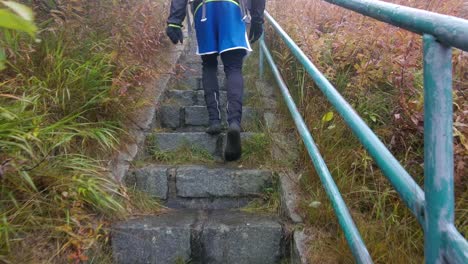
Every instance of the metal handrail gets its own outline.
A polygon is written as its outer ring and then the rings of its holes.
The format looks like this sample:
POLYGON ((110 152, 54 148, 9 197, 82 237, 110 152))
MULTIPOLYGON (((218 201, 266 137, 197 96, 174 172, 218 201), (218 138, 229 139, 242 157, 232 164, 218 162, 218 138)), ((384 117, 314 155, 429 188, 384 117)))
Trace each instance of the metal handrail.
POLYGON ((434 36, 437 40, 446 45, 458 48, 462 50, 468 51, 468 21, 460 18, 455 17, 418 9, 376 0, 325 0, 325 1, 376 19, 383 22, 408 30, 421 35, 428 34, 434 36))
MULTIPOLYGON (((425 249, 426 263, 468 263, 468 243, 454 226, 453 140, 452 123, 452 73, 451 48, 448 44, 468 51, 468 21, 461 19, 379 1, 357 0, 324 0, 423 35, 424 43, 425 128, 425 188, 424 192, 374 133, 340 94, 268 12, 264 12, 266 19, 278 34, 327 98, 361 142, 399 194, 405 203, 418 220, 425 232, 425 249)), ((352 252, 359 263, 373 263, 343 200, 315 143, 300 115, 276 66, 263 37, 260 41, 260 73, 263 77, 264 65, 263 61, 266 57, 315 167, 333 206, 352 252)))
POLYGON ((327 194, 331 201, 334 209, 338 217, 339 222, 343 229, 348 242, 356 259, 358 259, 360 263, 372 263, 372 260, 355 224, 343 199, 323 159, 303 119, 300 114, 276 65, 264 41, 261 41, 260 45, 266 58, 270 65, 274 76, 277 82, 295 123, 302 138, 309 154, 324 186, 327 194))

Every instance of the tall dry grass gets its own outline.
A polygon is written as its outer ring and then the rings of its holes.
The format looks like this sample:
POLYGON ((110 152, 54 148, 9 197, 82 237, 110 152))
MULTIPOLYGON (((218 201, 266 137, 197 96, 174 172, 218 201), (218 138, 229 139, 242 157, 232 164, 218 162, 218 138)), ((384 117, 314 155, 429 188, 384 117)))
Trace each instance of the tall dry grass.
POLYGON ((165 13, 168 4, 163 1, 137 0, 115 1, 108 0, 100 1, 47 1, 25 1, 32 5, 36 13, 36 23, 40 29, 38 42, 21 33, 6 30, 0 31, 0 46, 4 47, 8 62, 7 67, 0 75, 0 262, 11 263, 79 263, 85 261, 93 263, 104 263, 112 261, 106 254, 110 222, 115 219, 122 218, 133 212, 156 209, 157 203, 140 194, 136 198, 110 176, 106 168, 107 160, 125 134, 125 118, 133 109, 138 87, 145 78, 154 78, 158 68, 167 66, 160 61, 147 59, 157 57, 167 44, 162 41, 165 24, 163 16, 155 15, 165 13))
MULTIPOLYGON (((423 103, 422 44, 420 36, 330 4, 323 1, 294 0, 290 1, 270 1, 268 7, 271 13, 377 134, 420 185, 423 181, 423 103)), ((267 34, 267 42, 276 52, 276 58, 294 97, 346 201, 349 206, 372 256, 377 263, 421 263, 423 259, 423 238, 421 229, 389 183, 340 117, 322 118, 334 110, 314 84, 302 67, 293 57, 273 31, 269 30, 267 34)), ((298 169, 307 163, 309 167, 302 178, 305 193, 309 196, 304 201, 303 212, 307 217, 307 224, 314 230, 310 253, 311 262, 328 263, 353 263, 352 258, 320 182, 311 165, 307 152, 303 149, 301 158, 298 162, 298 169), (323 203, 318 209, 307 206, 315 200, 323 203)), ((457 189, 457 225, 463 234, 468 232, 467 190, 468 162, 467 126, 468 56, 459 50, 454 50, 454 96, 455 166, 457 189)), ((466 2, 459 0, 444 1, 400 0, 391 2, 451 15, 468 18, 466 2)))

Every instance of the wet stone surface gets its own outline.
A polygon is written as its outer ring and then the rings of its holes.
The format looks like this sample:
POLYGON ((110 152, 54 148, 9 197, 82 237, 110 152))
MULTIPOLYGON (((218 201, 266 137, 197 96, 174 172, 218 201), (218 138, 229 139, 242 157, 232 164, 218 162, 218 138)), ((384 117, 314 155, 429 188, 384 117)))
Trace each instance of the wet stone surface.
POLYGON ((258 215, 251 215, 240 212, 228 212, 216 211, 211 214, 204 226, 203 232, 201 236, 201 241, 204 250, 203 255, 203 263, 213 264, 222 263, 231 264, 254 263, 275 263, 279 262, 281 255, 282 226, 276 221, 269 217, 258 215))
POLYGON ((154 165, 145 167, 131 171, 126 175, 125 179, 125 183, 127 187, 134 188, 138 190, 146 193, 153 197, 165 200, 168 198, 168 178, 167 171, 169 167, 163 166, 156 166, 154 165))
POLYGON ((172 211, 159 216, 151 216, 128 221, 114 225, 112 242, 114 253, 114 259, 116 264, 145 263, 172 264, 178 261, 193 261, 190 263, 212 263, 241 264, 260 263, 264 264, 277 263, 281 257, 281 242, 283 235, 283 230, 278 218, 272 216, 258 215, 237 211, 230 211, 220 210, 211 212, 188 211, 172 211))
POLYGON ((160 112, 161 110, 161 123, 163 127, 167 127, 175 129, 181 126, 181 121, 180 123, 181 117, 181 110, 179 106, 162 106, 160 112))
POLYGON ((166 93, 166 99, 165 97, 166 104, 184 106, 190 106, 196 104, 197 95, 197 91, 185 90, 171 90, 167 92, 166 93))
POLYGON ((198 198, 209 197, 242 197, 260 195, 266 188, 271 186, 272 174, 270 171, 258 170, 241 170, 221 168, 208 170, 204 167, 200 166, 190 166, 177 169, 176 179, 177 195, 180 197, 194 197, 198 198))
POLYGON ((114 226, 112 239, 113 255, 116 264, 162 263, 172 264, 179 260, 188 261, 192 255, 191 248, 192 227, 196 219, 196 213, 192 212, 172 212, 174 213, 164 215, 145 217, 120 223, 114 226))
MULTIPOLYGON (((216 167, 193 165, 161 165, 159 160, 153 164, 131 170, 124 178, 125 184, 160 200, 166 207, 163 212, 152 216, 146 216, 117 223, 112 226, 112 242, 114 263, 123 264, 155 263, 160 264, 188 263, 195 264, 267 264, 280 263, 282 259, 287 258, 288 232, 277 216, 260 213, 248 213, 238 209, 247 205, 255 199, 261 197, 265 189, 273 187, 273 172, 265 170, 226 166, 222 161, 222 152, 226 142, 225 132, 214 137, 204 132, 209 123, 201 77, 201 57, 194 55, 196 44, 193 37, 188 43, 184 54, 179 61, 172 78, 168 83, 166 92, 158 102, 159 108, 156 112, 151 132, 147 130, 147 144, 155 151, 177 156, 177 150, 211 155, 215 161, 216 167)), ((263 123, 270 127, 276 127, 274 114, 276 106, 273 88, 260 82, 253 85, 251 81, 252 75, 246 75, 246 84, 251 85, 245 88, 242 129, 249 132, 240 134, 243 142, 256 140, 256 133, 263 123)), ((227 94, 222 65, 219 65, 218 78, 220 89, 219 103, 222 120, 226 121, 227 94)))
POLYGON ((184 111, 185 113, 185 124, 191 126, 208 126, 209 124, 209 118, 207 108, 204 106, 192 106, 190 107, 185 107, 184 111))
POLYGON ((218 145, 219 137, 209 135, 203 132, 196 133, 154 133, 154 146, 157 150, 162 151, 175 151, 185 146, 194 147, 198 148, 205 151, 210 154, 215 156, 219 155, 219 149, 218 145))

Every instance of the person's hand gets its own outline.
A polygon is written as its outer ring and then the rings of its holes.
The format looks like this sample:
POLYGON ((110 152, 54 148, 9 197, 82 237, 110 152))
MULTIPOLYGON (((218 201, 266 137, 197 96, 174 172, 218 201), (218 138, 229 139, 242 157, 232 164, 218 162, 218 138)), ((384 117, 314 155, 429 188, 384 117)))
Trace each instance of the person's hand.
POLYGON ((183 37, 182 28, 180 25, 172 24, 168 24, 166 31, 167 36, 168 36, 173 43, 173 44, 177 44, 178 42, 183 43, 183 37))
POLYGON ((252 21, 249 34, 249 40, 251 44, 252 44, 258 40, 261 36, 263 33, 263 23, 256 22, 252 21))

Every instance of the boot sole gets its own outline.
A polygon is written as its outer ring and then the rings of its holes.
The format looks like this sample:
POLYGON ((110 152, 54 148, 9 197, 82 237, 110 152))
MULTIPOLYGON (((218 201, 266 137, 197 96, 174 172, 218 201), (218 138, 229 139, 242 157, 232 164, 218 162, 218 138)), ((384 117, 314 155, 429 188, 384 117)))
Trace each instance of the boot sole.
POLYGON ((234 130, 229 130, 227 133, 227 142, 225 152, 225 160, 228 161, 235 161, 241 158, 241 142, 240 131, 234 130))
POLYGON ((214 136, 214 135, 218 135, 223 131, 220 129, 218 130, 210 131, 206 131, 207 134, 214 136))
POLYGON ((205 132, 210 135, 217 135, 221 133, 223 129, 223 127, 222 126, 218 126, 220 127, 212 128, 210 131, 209 127, 205 132))

